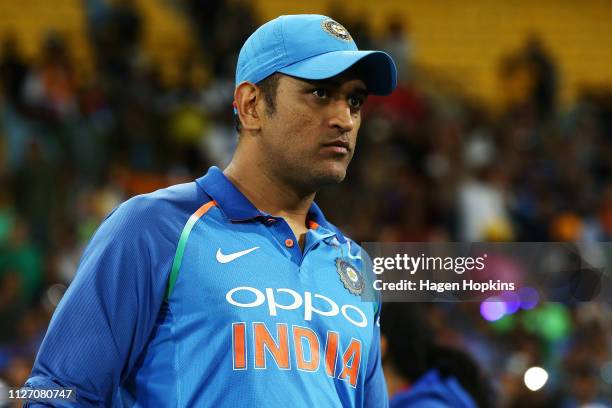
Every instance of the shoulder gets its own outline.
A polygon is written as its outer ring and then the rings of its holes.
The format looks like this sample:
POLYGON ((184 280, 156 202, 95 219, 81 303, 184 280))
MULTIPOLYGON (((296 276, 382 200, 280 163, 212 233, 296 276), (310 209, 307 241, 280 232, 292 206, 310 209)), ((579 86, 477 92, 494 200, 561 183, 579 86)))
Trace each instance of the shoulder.
POLYGON ((432 369, 417 380, 409 391, 396 395, 392 400, 390 405, 397 408, 404 407, 440 408, 449 406, 465 408, 476 408, 476 405, 468 393, 461 386, 455 377, 451 376, 445 378, 440 375, 437 370, 432 369))
POLYGON ((212 200, 198 186, 196 182, 175 185, 149 193, 135 196, 120 204, 107 215, 98 232, 121 233, 128 237, 148 235, 164 236, 172 241, 174 236, 179 234, 189 217, 203 205, 212 200))
POLYGON ((159 216, 158 211, 179 211, 188 212, 193 209, 196 210, 205 201, 210 201, 210 198, 200 189, 195 181, 193 182, 174 185, 145 194, 134 196, 123 203, 116 209, 132 215, 139 215, 145 217, 159 216))

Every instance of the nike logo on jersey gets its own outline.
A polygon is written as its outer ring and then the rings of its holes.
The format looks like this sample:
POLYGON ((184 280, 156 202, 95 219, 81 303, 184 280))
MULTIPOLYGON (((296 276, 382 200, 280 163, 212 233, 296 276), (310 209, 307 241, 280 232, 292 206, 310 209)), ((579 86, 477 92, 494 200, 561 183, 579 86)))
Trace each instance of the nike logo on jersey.
POLYGON ((218 250, 216 254, 216 258, 218 262, 223 264, 231 262, 238 258, 251 252, 257 249, 259 249, 259 247, 254 247, 249 249, 229 254, 224 254, 222 253, 220 247, 218 250))

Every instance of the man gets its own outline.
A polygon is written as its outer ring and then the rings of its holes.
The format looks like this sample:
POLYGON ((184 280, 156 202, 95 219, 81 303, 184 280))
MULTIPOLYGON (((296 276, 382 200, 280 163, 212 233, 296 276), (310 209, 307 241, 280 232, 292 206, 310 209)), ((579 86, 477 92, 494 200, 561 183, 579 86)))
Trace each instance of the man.
POLYGON ((461 350, 438 344, 434 331, 426 319, 427 314, 422 305, 415 303, 387 303, 385 307, 384 317, 381 321, 381 346, 382 362, 387 385, 391 408, 488 408, 494 406, 495 397, 489 381, 469 354, 461 350))
POLYGON ((350 35, 339 23, 320 15, 282 16, 261 26, 245 43, 238 59, 234 107, 239 123, 239 142, 231 164, 222 172, 214 167, 198 180, 129 199, 106 218, 85 251, 77 275, 55 313, 27 385, 37 388, 75 387, 80 406, 231 407, 321 407, 386 406, 387 399, 380 361, 378 303, 361 301, 366 279, 359 248, 327 221, 313 200, 318 187, 342 181, 354 151, 362 106, 367 93, 389 94, 396 85, 396 66, 386 53, 358 50, 350 35))

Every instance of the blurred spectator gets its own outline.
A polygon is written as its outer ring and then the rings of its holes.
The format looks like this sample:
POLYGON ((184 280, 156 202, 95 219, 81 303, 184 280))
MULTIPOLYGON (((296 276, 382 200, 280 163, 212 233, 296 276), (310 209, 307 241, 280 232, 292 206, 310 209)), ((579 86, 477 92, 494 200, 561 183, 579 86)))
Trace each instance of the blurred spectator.
POLYGON ((408 29, 406 25, 406 18, 398 13, 387 17, 387 31, 380 42, 380 48, 389 53, 395 61, 398 73, 398 80, 401 82, 406 82, 412 79, 412 62, 414 51, 414 46, 410 37, 408 29))
POLYGON ((465 353, 455 349, 439 345, 424 316, 424 310, 417 304, 389 303, 385 305, 384 315, 381 320, 383 366, 389 392, 391 408, 441 406, 463 408, 477 407, 484 408, 494 406, 492 389, 474 361, 465 353))
POLYGON ((112 82, 113 86, 120 87, 124 85, 122 81, 130 79, 132 75, 132 69, 136 59, 139 55, 138 48, 142 30, 142 24, 139 12, 132 0, 85 0, 84 5, 89 24, 89 31, 94 49, 98 60, 98 66, 101 70, 112 82))
POLYGON ((533 33, 527 40, 524 56, 530 72, 532 76, 531 97, 536 106, 538 114, 544 119, 549 119, 556 106, 557 90, 557 71, 552 59, 546 50, 540 38, 533 33))
POLYGON ((22 104, 22 89, 28 72, 28 68, 23 58, 20 54, 17 43, 17 39, 15 33, 8 33, 2 40, 0 47, 2 53, 0 57, 0 84, 5 99, 5 103, 9 103, 14 109, 19 109, 22 104))
POLYGON ((213 1, 187 0, 187 9, 195 31, 198 35, 201 47, 212 68, 212 73, 217 79, 234 78, 235 65, 241 45, 258 26, 254 18, 253 3, 245 0, 227 1, 213 1))
POLYGON ((518 52, 505 57, 501 62, 500 73, 504 88, 504 95, 509 106, 525 113, 531 113, 545 124, 553 118, 555 112, 558 92, 558 77, 557 68, 553 59, 545 48, 538 34, 533 33, 527 38, 524 48, 518 52))
POLYGON ((58 215, 57 201, 58 197, 54 188, 55 168, 45 156, 45 150, 41 142, 33 141, 28 147, 26 159, 24 166, 14 173, 13 182, 13 188, 16 205, 20 212, 26 219, 30 226, 32 239, 42 247, 47 246, 52 224, 52 217, 58 215))
POLYGON ((24 117, 25 109, 23 98, 23 90, 29 69, 19 51, 15 34, 9 33, 2 41, 2 53, 0 57, 0 88, 4 97, 3 102, 0 106, 0 120, 3 124, 4 128, 1 134, 6 136, 6 149, 8 168, 12 171, 21 165, 27 145, 31 137, 29 125, 24 117))
POLYGON ((28 305, 36 299, 44 279, 43 274, 43 262, 42 255, 38 249, 29 242, 29 228, 23 219, 17 218, 14 224, 8 240, 0 249, 0 321, 2 326, 0 330, 0 342, 10 339, 14 335, 16 326, 19 321, 16 317, 21 315, 28 305))
POLYGON ((41 119, 47 120, 51 123, 57 121, 61 122, 73 118, 77 115, 76 86, 72 64, 69 57, 64 38, 56 33, 50 33, 46 38, 43 46, 41 62, 29 73, 24 86, 24 97, 28 105, 39 110, 41 119))
POLYGON ((493 169, 485 169, 478 179, 466 180, 459 185, 458 198, 462 223, 461 239, 468 242, 489 240, 502 241, 508 241, 512 239, 513 235, 505 203, 507 198, 502 185, 495 183, 493 169))

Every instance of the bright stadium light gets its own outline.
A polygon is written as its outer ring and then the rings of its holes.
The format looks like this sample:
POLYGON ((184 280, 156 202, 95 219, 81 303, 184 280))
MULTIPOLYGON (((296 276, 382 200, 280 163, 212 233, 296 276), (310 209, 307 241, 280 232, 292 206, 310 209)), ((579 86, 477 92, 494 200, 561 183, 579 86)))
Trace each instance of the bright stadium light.
POLYGON ((539 367, 531 367, 525 372, 524 377, 524 382, 527 388, 532 391, 536 391, 540 389, 545 385, 547 381, 549 376, 547 372, 543 368, 539 367))
POLYGON ((481 303, 480 312, 483 318, 489 322, 496 321, 502 318, 506 313, 506 305, 502 299, 498 297, 490 297, 481 303))

